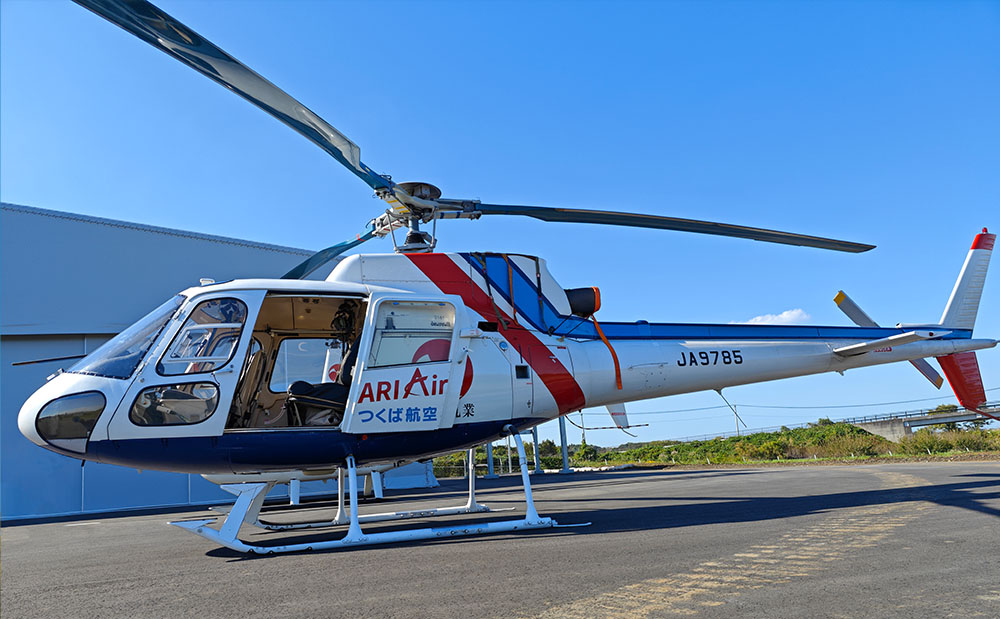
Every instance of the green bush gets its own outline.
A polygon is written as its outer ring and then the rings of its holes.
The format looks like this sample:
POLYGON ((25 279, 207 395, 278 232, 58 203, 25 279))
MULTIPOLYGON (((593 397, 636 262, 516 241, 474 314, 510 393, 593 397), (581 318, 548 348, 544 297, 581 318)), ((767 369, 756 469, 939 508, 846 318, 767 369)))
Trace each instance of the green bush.
POLYGON ((541 456, 540 461, 542 468, 549 469, 562 469, 562 460, 561 456, 541 456))
POLYGON ((597 460, 599 453, 597 448, 591 445, 587 445, 584 441, 572 455, 572 459, 577 462, 591 462, 597 460))
MULTIPOLYGON (((901 440, 898 446, 879 436, 871 434, 855 426, 822 419, 809 427, 789 429, 785 428, 778 432, 760 433, 701 441, 680 442, 672 441, 655 441, 647 443, 629 443, 613 448, 599 447, 585 444, 569 446, 575 464, 621 464, 625 463, 668 464, 720 464, 752 461, 822 457, 826 458, 871 457, 892 452, 915 455, 946 452, 953 449, 975 451, 1000 451, 1000 430, 975 430, 936 432, 931 429, 924 429, 901 440)), ((435 473, 461 475, 464 451, 435 458, 435 473)), ((540 458, 543 468, 558 469, 562 467, 561 455, 557 447, 554 455, 544 455, 540 458)), ((496 449, 494 453, 497 471, 506 470, 506 450, 496 449)), ((482 472, 486 459, 485 450, 480 446, 476 451, 476 460, 482 472)), ((543 440, 539 447, 550 454, 556 444, 543 440)), ((513 467, 517 469, 517 458, 515 454, 513 467)))
POLYGON ((937 453, 949 451, 953 448, 953 444, 942 435, 927 429, 923 429, 913 434, 902 438, 899 442, 900 446, 904 453, 916 455, 918 454, 937 453))
POLYGON ((842 457, 846 456, 863 457, 872 457, 890 451, 890 443, 881 437, 873 435, 852 435, 835 437, 822 446, 818 454, 824 457, 842 457))
POLYGON ((959 431, 944 433, 944 438, 953 444, 955 448, 959 450, 978 451, 984 451, 1000 449, 1000 441, 998 435, 982 430, 970 430, 968 431, 959 431))
POLYGON ((760 444, 754 444, 748 441, 739 445, 737 451, 741 456, 749 460, 775 460, 781 457, 788 457, 786 452, 788 445, 784 442, 777 440, 770 440, 760 444))

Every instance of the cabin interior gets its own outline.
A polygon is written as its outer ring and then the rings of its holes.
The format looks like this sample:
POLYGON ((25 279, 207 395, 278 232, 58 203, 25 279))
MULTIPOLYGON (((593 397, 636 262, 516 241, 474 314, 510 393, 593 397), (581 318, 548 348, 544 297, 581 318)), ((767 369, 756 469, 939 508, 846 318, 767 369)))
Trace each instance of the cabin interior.
POLYGON ((227 430, 252 429, 275 429, 304 426, 321 427, 337 427, 341 421, 352 372, 341 373, 341 366, 360 338, 368 303, 364 297, 271 293, 266 296, 253 329, 252 340, 240 373, 226 426, 227 430), (340 399, 340 405, 330 404, 340 399))

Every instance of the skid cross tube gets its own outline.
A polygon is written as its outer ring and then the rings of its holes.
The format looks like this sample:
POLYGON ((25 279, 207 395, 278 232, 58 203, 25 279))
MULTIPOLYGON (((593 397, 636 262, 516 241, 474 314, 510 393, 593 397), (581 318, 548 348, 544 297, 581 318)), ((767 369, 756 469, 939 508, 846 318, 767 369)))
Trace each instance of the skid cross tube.
MULTIPOLYGON (((468 498, 465 505, 421 510, 389 512, 363 515, 358 516, 358 523, 368 523, 428 517, 454 515, 466 513, 476 513, 514 510, 512 508, 492 509, 486 505, 478 503, 475 498, 475 477, 474 464, 470 471, 468 498)), ((338 508, 336 516, 331 520, 327 519, 295 523, 276 523, 259 519, 259 512, 249 512, 244 523, 268 530, 288 530, 318 528, 349 524, 351 519, 345 514, 343 469, 338 469, 338 508)), ((469 458, 471 463, 475 450, 469 450, 469 458)))
POLYGON ((440 527, 434 527, 365 534, 361 528, 362 523, 468 513, 499 511, 478 503, 475 498, 475 476, 474 449, 469 452, 469 490, 467 503, 462 506, 434 509, 363 515, 358 514, 358 490, 356 461, 351 455, 347 459, 349 506, 348 515, 345 519, 343 470, 338 471, 338 512, 334 520, 289 524, 263 523, 258 516, 265 497, 274 484, 273 482, 254 482, 221 485, 223 489, 238 497, 219 529, 208 526, 218 522, 216 518, 170 522, 172 524, 236 551, 260 554, 341 549, 358 546, 505 532, 559 526, 553 519, 540 517, 535 508, 529 480, 523 443, 511 425, 504 430, 514 434, 522 464, 521 470, 526 502, 526 515, 521 519, 440 527), (347 524, 349 529, 341 539, 284 545, 265 546, 249 544, 239 539, 237 534, 244 523, 271 530, 281 530, 326 527, 347 524))

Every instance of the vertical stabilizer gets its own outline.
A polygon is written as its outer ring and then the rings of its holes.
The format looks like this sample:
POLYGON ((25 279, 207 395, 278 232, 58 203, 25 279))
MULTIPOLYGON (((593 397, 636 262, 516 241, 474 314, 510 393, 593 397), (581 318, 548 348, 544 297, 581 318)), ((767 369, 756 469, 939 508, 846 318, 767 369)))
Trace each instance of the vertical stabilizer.
POLYGON ((975 352, 961 352, 937 358, 961 405, 967 409, 977 411, 986 401, 985 391, 977 359, 975 352))
POLYGON ((976 236, 941 319, 940 324, 944 327, 951 329, 973 330, 989 264, 996 237, 984 228, 982 233, 976 236))
POLYGON ((626 408, 624 403, 612 404, 605 406, 610 414, 615 425, 620 429, 629 428, 630 426, 627 417, 626 408))

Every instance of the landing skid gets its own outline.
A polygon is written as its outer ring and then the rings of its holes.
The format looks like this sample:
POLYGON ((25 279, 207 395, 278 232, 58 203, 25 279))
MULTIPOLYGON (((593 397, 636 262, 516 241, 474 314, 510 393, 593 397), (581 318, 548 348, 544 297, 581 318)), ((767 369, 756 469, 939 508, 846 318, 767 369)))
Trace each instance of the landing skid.
MULTIPOLYGON (((338 511, 334 519, 299 523, 283 524, 261 521, 259 517, 261 507, 274 482, 239 483, 221 485, 223 489, 238 497, 219 529, 208 526, 219 522, 217 518, 169 523, 236 551, 260 554, 266 554, 315 550, 341 549, 359 546, 505 532, 559 526, 553 519, 540 517, 535 508, 526 464, 521 465, 521 475, 525 493, 526 513, 522 519, 477 524, 473 523, 446 527, 431 527, 407 530, 365 534, 360 527, 360 523, 366 523, 460 514, 497 511, 477 502, 475 496, 475 476, 474 451, 469 452, 469 493, 467 502, 464 506, 363 515, 358 515, 357 468, 353 456, 347 457, 348 485, 350 509, 345 511, 343 484, 343 468, 338 473, 338 511), (244 523, 270 530, 287 530, 349 525, 346 535, 342 539, 278 546, 263 546, 249 544, 237 538, 240 528, 244 523)), ((526 456, 521 436, 509 425, 507 429, 514 436, 521 462, 526 463, 526 456)))

